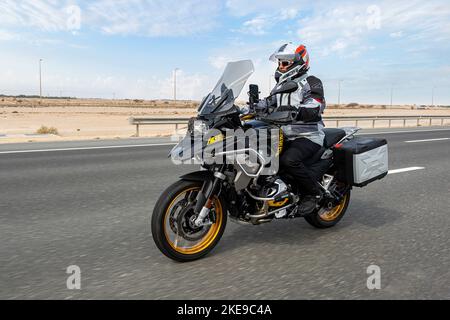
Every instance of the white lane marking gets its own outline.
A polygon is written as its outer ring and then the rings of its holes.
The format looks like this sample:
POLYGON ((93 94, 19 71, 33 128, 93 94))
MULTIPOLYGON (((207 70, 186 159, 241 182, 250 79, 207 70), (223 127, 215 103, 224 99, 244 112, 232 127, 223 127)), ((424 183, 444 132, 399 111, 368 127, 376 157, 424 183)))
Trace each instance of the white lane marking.
POLYGON ((107 149, 130 148, 144 147, 159 146, 172 146, 177 144, 175 143, 162 143, 158 144, 145 144, 127 145, 109 146, 87 147, 62 148, 52 149, 46 149, 26 150, 4 151, 0 151, 0 154, 12 154, 29 153, 48 152, 69 151, 92 150, 107 149))
POLYGON ((410 167, 408 168, 404 168, 392 170, 389 170, 388 174, 394 174, 406 172, 420 170, 426 169, 423 167, 410 167))
POLYGON ((364 130, 360 131, 357 135, 373 135, 388 134, 392 134, 411 133, 429 132, 446 131, 450 131, 450 129, 432 129, 428 130, 413 130, 395 131, 376 132, 371 133, 369 132, 364 132, 364 130))
POLYGON ((420 140, 416 140, 404 141, 407 143, 413 143, 426 142, 439 141, 450 140, 450 138, 436 138, 434 139, 428 139, 420 140))
MULTIPOLYGON (((11 154, 28 153, 47 152, 70 151, 92 150, 99 149, 103 149, 126 148, 140 147, 159 146, 172 146, 177 144, 175 143, 163 143, 159 144, 150 144, 128 145, 111 146, 91 147, 65 148, 49 149, 27 150, 5 151, 0 151, 0 154, 11 154)), ((450 131, 450 129, 433 129, 429 130, 420 130, 398 131, 374 132, 375 133, 365 132, 366 133, 361 132, 356 135, 369 135, 392 134, 410 133, 423 132, 448 131, 450 131)))

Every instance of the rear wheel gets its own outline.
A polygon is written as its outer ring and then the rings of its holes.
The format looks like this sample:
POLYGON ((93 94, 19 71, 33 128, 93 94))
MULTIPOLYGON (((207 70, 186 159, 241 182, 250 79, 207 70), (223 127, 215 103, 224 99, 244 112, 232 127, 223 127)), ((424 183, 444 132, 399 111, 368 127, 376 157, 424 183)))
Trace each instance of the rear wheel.
POLYGON ((227 216, 224 202, 216 196, 213 197, 211 210, 204 226, 198 227, 194 224, 195 218, 195 214, 194 210, 196 197, 202 186, 202 182, 186 181, 181 180, 177 182, 164 191, 155 206, 152 217, 152 236, 157 246, 164 255, 174 260, 182 262, 192 261, 201 258, 211 251, 216 245, 224 232, 227 220, 227 216))
POLYGON ((342 219, 345 214, 349 204, 350 200, 350 196, 351 192, 349 190, 343 198, 339 204, 334 207, 330 209, 324 208, 319 209, 319 211, 307 216, 305 216, 305 220, 310 224, 315 227, 320 229, 329 228, 334 226, 342 219))

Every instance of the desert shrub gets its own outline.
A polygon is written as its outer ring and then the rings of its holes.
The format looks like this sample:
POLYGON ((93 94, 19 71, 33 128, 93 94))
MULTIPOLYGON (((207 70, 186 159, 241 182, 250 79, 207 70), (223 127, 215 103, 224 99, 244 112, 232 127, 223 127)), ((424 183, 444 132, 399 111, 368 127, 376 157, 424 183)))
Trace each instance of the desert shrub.
POLYGON ((381 105, 381 109, 387 109, 386 105, 381 105))
POLYGON ((51 134, 58 135, 58 131, 57 128, 53 127, 42 126, 35 132, 38 134, 51 134))
POLYGON ((345 106, 348 108, 355 108, 359 106, 359 104, 357 103, 350 103, 345 106))

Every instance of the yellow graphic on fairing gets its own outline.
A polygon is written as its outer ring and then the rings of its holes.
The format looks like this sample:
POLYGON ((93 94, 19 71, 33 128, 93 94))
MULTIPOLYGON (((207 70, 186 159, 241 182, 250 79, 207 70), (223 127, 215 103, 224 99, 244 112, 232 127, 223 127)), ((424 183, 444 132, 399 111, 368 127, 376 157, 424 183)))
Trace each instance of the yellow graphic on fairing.
POLYGON ((209 145, 217 142, 225 140, 224 139, 224 138, 223 134, 219 134, 219 135, 214 136, 210 138, 209 139, 207 144, 209 145))
POLYGON ((279 139, 278 150, 276 156, 278 157, 282 153, 284 145, 284 137, 283 132, 280 128, 279 133, 279 139))

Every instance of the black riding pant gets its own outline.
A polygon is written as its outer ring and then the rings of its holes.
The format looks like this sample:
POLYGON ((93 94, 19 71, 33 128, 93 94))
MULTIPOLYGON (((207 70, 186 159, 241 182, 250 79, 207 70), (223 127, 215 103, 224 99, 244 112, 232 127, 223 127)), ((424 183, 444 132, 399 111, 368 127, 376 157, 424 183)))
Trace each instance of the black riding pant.
POLYGON ((303 162, 318 152, 321 148, 319 145, 305 138, 300 138, 289 142, 287 150, 285 150, 280 159, 281 168, 294 177, 298 185, 303 192, 303 193, 311 195, 317 195, 321 193, 316 181, 312 177, 309 169, 305 166, 303 162))

